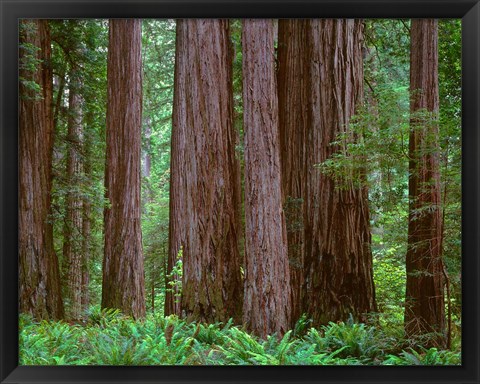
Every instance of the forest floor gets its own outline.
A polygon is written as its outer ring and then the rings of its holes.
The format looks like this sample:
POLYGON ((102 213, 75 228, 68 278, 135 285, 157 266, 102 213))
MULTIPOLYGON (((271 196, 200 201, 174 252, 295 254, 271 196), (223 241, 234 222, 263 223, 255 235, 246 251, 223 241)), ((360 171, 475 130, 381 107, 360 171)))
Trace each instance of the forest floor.
POLYGON ((85 323, 75 323, 46 321, 34 322, 30 316, 20 315, 20 365, 255 365, 461 365, 460 347, 457 351, 428 349, 413 345, 401 337, 401 327, 386 327, 354 323, 350 321, 343 323, 331 323, 318 329, 309 327, 309 323, 303 318, 296 324, 295 329, 288 332, 280 339, 273 335, 264 340, 258 339, 230 322, 226 324, 208 324, 188 323, 176 317, 150 314, 143 321, 136 321, 114 310, 101 310, 97 307, 92 307, 85 323))

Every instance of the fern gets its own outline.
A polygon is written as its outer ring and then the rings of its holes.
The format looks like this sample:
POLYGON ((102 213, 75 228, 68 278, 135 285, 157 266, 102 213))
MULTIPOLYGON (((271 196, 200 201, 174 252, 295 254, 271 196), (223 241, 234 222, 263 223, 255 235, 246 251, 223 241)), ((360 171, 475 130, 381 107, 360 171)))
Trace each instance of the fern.
POLYGON ((263 347, 254 336, 252 336, 234 327, 230 329, 229 335, 226 336, 226 340, 225 347, 221 346, 216 347, 223 353, 226 359, 229 364, 238 364, 243 365, 257 362, 254 357, 264 356, 265 352, 263 347))
POLYGON ((410 352, 404 351, 398 356, 390 355, 388 357, 383 363, 385 365, 457 365, 461 364, 461 354, 450 351, 439 351, 435 348, 431 348, 427 350, 423 348, 420 348, 420 352, 410 348, 410 352))
POLYGON ((362 323, 358 324, 351 320, 346 323, 341 322, 337 324, 333 323, 323 327, 325 334, 324 336, 328 347, 335 350, 343 347, 341 356, 346 357, 350 356, 359 358, 361 357, 371 359, 383 353, 382 351, 383 343, 381 338, 376 333, 376 329, 373 327, 369 327, 362 323))
MULTIPOLYGON (((313 328, 306 330, 297 322, 298 327, 285 333, 280 340, 275 334, 262 340, 233 324, 231 319, 225 324, 188 323, 175 316, 148 315, 143 321, 136 321, 116 310, 101 310, 99 306, 90 308, 87 323, 82 326, 59 321, 46 321, 36 322, 28 315, 20 315, 19 354, 21 365, 232 365, 359 365, 367 364, 400 365, 461 365, 461 353, 434 349, 400 349, 399 353, 391 353, 402 341, 385 335, 382 330, 368 325, 355 323, 351 320, 344 323, 331 323, 319 329, 313 328)), ((307 325, 306 319, 302 324, 307 325)))

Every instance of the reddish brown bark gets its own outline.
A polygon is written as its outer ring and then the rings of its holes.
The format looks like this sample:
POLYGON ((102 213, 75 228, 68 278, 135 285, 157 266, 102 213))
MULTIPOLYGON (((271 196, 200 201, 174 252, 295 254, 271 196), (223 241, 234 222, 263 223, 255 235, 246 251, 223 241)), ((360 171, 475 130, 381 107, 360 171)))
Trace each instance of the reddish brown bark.
POLYGON ((52 93, 52 72, 49 66, 51 53, 48 23, 46 20, 21 21, 20 50, 20 59, 19 144, 19 291, 20 312, 29 313, 38 319, 61 319, 64 313, 60 287, 60 275, 57 257, 53 248, 53 228, 49 218, 51 203, 53 134, 52 93), (39 49, 34 54, 36 61, 33 72, 25 65, 29 55, 25 45, 39 49), (27 82, 34 82, 41 88, 39 92, 31 88, 27 82))
POLYGON ((141 19, 115 19, 109 21, 109 44, 107 81, 108 85, 107 104, 107 147, 105 185, 110 206, 105 209, 104 220, 105 243, 103 265, 102 308, 117 308, 137 319, 145 315, 145 299, 144 272, 140 218, 140 176, 142 89, 141 76, 141 19))
POLYGON ((69 102, 68 117, 66 179, 67 185, 66 204, 64 228, 63 261, 66 267, 64 279, 66 291, 66 317, 70 319, 78 319, 81 317, 82 307, 81 301, 82 293, 82 253, 83 249, 82 238, 82 201, 80 188, 81 168, 81 147, 82 133, 81 98, 76 80, 71 79, 69 90, 69 102))
MULTIPOLYGON (((183 267, 181 312, 187 319, 207 322, 226 321, 231 317, 237 322, 241 322, 242 298, 242 282, 240 272, 239 242, 241 237, 240 222, 240 182, 239 163, 235 158, 235 148, 236 140, 233 121, 232 60, 229 44, 229 22, 225 20, 190 19, 177 21, 177 39, 173 117, 171 175, 169 263, 169 273, 181 248, 183 256, 183 267)), ((179 313, 180 307, 170 292, 167 300, 166 313, 179 313)))
POLYGON ((296 19, 281 19, 278 23, 278 89, 281 154, 283 197, 286 220, 288 251, 292 297, 292 326, 302 314, 303 310, 301 303, 304 280, 304 204, 306 180, 306 160, 307 148, 310 144, 307 140, 307 134, 310 129, 310 124, 308 119, 309 97, 309 73, 308 46, 307 41, 309 21, 296 19))
MULTIPOLYGON (((87 195, 82 198, 82 271, 81 294, 82 310, 85 314, 90 304, 89 283, 90 285, 90 274, 89 267, 91 255, 92 235, 92 205, 91 198, 87 195)), ((91 191, 92 187, 92 179, 93 175, 92 170, 92 147, 93 143, 91 134, 85 133, 83 143, 84 161, 83 166, 86 188, 91 191)), ((88 112, 85 119, 86 127, 93 123, 93 114, 88 112)))
POLYGON ((407 281, 406 286, 405 329, 408 337, 429 336, 422 345, 445 347, 445 317, 442 261, 441 256, 441 239, 442 235, 440 199, 438 126, 437 122, 439 107, 438 72, 438 28, 437 21, 433 19, 414 19, 411 25, 411 64, 410 70, 411 110, 409 154, 410 158, 409 169, 409 209, 408 246, 406 260, 407 281))
MULTIPOLYGON (((376 309, 373 279, 371 244, 367 188, 361 186, 358 181, 365 177, 361 171, 339 180, 322 173, 314 164, 320 164, 345 147, 331 144, 341 133, 349 132, 348 123, 362 101, 363 91, 363 65, 362 54, 363 24, 361 20, 331 19, 312 19, 307 39, 309 43, 310 83, 309 131, 307 135, 306 176, 304 212, 305 242, 305 265, 304 310, 312 317, 314 326, 329 322, 348 319, 351 314, 360 320, 365 320, 364 315, 376 309)), ((355 140, 354 134, 348 134, 349 140, 355 140)))
POLYGON ((288 260, 285 220, 282 205, 282 196, 277 91, 274 56, 273 24, 272 20, 243 20, 242 42, 243 46, 243 85, 245 152, 245 216, 246 228, 244 322, 250 330, 263 338, 275 332, 281 335, 290 328, 291 308, 290 274, 288 260))

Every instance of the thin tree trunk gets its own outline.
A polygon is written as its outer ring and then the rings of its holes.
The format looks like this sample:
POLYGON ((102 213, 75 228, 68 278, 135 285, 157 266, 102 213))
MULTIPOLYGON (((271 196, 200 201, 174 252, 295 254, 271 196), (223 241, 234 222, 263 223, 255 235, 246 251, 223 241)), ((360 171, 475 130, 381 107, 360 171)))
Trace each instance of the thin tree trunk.
MULTIPOLYGON (((92 234, 91 228, 92 224, 92 203, 88 194, 86 194, 83 199, 82 204, 83 211, 82 212, 82 281, 81 286, 82 296, 81 300, 83 313, 86 313, 90 303, 89 285, 90 283, 90 269, 89 267, 91 254, 92 234)), ((84 167, 83 167, 86 186, 89 192, 92 192, 92 180, 93 176, 92 167, 92 146, 93 144, 91 135, 86 132, 84 136, 83 144, 84 158, 84 167)), ((93 123, 93 115, 91 112, 86 114, 86 127, 93 123)))
POLYGON ((410 159, 409 195, 410 205, 409 210, 408 243, 406 262, 407 281, 406 286, 405 327, 407 336, 414 338, 424 336, 423 346, 445 347, 445 318, 443 268, 441 256, 441 198, 439 164, 438 123, 439 100, 438 79, 438 25, 435 19, 413 19, 411 26, 411 59, 410 70, 411 110, 409 155, 410 159))
POLYGON ((273 20, 256 19, 258 20, 243 20, 242 40, 243 44, 243 90, 244 112, 245 150, 245 207, 246 229, 244 322, 250 330, 263 338, 275 332, 280 336, 290 328, 291 309, 290 273, 288 261, 287 239, 285 221, 282 205, 282 196, 277 91, 275 71, 273 20))
POLYGON ((82 119, 81 105, 82 101, 75 76, 72 77, 69 89, 69 100, 67 146, 66 177, 67 183, 66 208, 66 215, 64 229, 63 259, 66 266, 65 271, 66 273, 64 278, 66 290, 66 316, 70 319, 80 319, 82 308, 81 302, 82 292, 82 202, 80 194, 81 161, 82 119))
POLYGON ((360 320, 365 320, 365 314, 376 309, 374 288, 367 189, 362 184, 366 174, 361 170, 340 178, 334 178, 322 173, 315 165, 323 162, 339 151, 346 151, 346 143, 357 139, 349 130, 348 125, 363 97, 363 65, 362 54, 363 24, 361 20, 331 19, 310 20, 310 66, 311 105, 309 111, 309 132, 306 140, 309 144, 307 148, 305 200, 305 268, 304 307, 316 326, 333 321, 345 320, 351 315, 360 320), (331 145, 342 134, 346 134, 346 142, 341 145, 331 145))
MULTIPOLYGON (((146 143, 145 148, 142 152, 142 176, 148 178, 150 177, 151 169, 151 153, 150 155, 151 147, 151 137, 152 131, 151 122, 151 118, 147 117, 144 122, 145 127, 143 135, 146 143)), ((150 197, 148 193, 148 200, 150 200, 150 197)))
POLYGON ((90 282, 90 276, 89 267, 90 255, 91 233, 91 204, 87 197, 83 202, 82 227, 82 264, 81 269, 82 273, 81 284, 81 303, 82 313, 86 313, 88 309, 90 302, 89 286, 90 282))
POLYGON ((105 242, 103 266, 102 308, 117 308, 137 319, 145 316, 145 299, 144 266, 142 249, 141 226, 140 187, 142 88, 141 77, 141 19, 114 19, 109 21, 109 30, 107 118, 107 150, 105 183, 110 206, 105 209, 104 220, 105 242))
POLYGON ((64 313, 60 287, 60 276, 58 260, 53 248, 53 227, 49 217, 51 206, 53 131, 53 119, 52 108, 53 98, 50 59, 51 51, 48 21, 44 20, 21 20, 20 51, 20 66, 19 141, 19 296, 20 312, 29 313, 38 319, 61 319, 64 313), (39 62, 34 65, 35 69, 31 72, 25 62, 29 60, 25 45, 30 45, 38 49, 33 55, 39 62), (28 82, 35 82, 42 90, 36 91, 28 82))
MULTIPOLYGON (((182 314, 188 319, 207 322, 226 321, 231 317, 237 322, 241 321, 242 299, 242 284, 240 272, 239 242, 241 237, 239 192, 240 184, 239 164, 235 157, 236 140, 233 121, 232 60, 229 36, 229 22, 225 20, 190 20, 177 20, 177 44, 173 117, 171 178, 170 215, 169 272, 181 248, 183 257, 183 269, 181 307, 182 314)), ((174 307, 171 313, 178 313, 178 308, 174 307)))
POLYGON ((58 128, 57 127, 59 117, 62 106, 62 103, 65 84, 65 78, 64 74, 63 74, 59 76, 58 85, 58 90, 55 102, 55 106, 53 115, 53 119, 54 129, 58 128))
POLYGON ((151 281, 151 308, 153 314, 155 311, 155 277, 156 279, 155 272, 155 266, 154 264, 152 268, 151 281))

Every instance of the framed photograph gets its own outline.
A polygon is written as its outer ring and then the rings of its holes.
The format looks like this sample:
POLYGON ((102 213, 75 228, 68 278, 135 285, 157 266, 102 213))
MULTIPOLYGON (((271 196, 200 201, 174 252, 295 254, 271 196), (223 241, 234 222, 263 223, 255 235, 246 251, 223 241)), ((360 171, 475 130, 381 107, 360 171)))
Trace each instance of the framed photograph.
POLYGON ((274 0, 26 1, 0 0, 1 29, 0 180, 0 383, 94 382, 147 383, 219 382, 364 383, 480 383, 479 297, 480 89, 480 6, 477 0, 274 0))

